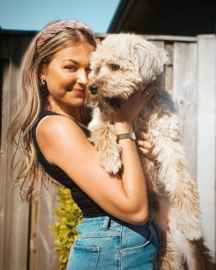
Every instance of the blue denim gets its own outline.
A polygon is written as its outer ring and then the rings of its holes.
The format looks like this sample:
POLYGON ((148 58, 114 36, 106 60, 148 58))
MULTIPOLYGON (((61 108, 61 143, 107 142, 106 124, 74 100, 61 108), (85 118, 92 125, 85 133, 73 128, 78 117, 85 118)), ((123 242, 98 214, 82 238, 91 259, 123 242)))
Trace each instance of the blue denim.
POLYGON ((78 226, 77 230, 79 234, 79 236, 71 247, 69 259, 67 266, 67 270, 129 270, 149 270, 156 269, 156 265, 159 248, 159 237, 157 228, 152 220, 150 223, 143 225, 134 225, 115 219, 114 220, 107 216, 102 217, 85 218, 82 224, 78 226))

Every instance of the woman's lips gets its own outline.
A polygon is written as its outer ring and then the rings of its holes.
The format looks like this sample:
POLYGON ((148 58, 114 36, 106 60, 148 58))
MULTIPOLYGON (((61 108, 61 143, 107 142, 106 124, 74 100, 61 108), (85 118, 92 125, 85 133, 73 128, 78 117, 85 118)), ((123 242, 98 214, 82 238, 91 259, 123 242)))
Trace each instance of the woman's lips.
POLYGON ((71 91, 76 94, 85 94, 85 90, 81 89, 72 89, 71 91))

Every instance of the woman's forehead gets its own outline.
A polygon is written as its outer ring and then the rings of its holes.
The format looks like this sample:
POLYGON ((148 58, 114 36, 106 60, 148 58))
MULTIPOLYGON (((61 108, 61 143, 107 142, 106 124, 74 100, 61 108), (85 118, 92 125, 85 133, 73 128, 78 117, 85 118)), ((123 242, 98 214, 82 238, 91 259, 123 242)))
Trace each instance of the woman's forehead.
POLYGON ((87 60, 89 61, 90 54, 95 50, 95 47, 92 45, 86 42, 82 43, 79 43, 75 45, 67 47, 64 48, 60 50, 53 55, 52 60, 56 59, 57 60, 62 62, 68 59, 72 59, 76 61, 77 62, 82 62, 87 60))

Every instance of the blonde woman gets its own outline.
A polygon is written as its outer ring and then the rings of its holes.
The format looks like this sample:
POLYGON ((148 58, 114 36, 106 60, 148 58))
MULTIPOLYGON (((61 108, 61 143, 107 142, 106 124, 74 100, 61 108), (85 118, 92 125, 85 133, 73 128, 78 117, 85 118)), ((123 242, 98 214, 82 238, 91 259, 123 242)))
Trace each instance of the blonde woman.
MULTIPOLYGON (((149 210, 145 179, 142 170, 135 141, 129 138, 120 140, 124 169, 117 176, 108 174, 99 164, 98 152, 88 140, 90 133, 86 125, 85 109, 86 87, 90 70, 90 55, 96 48, 94 36, 90 28, 82 23, 74 21, 62 21, 49 24, 33 39, 25 55, 22 66, 21 77, 22 100, 15 118, 10 127, 8 133, 9 141, 13 143, 17 134, 19 139, 16 146, 21 149, 22 153, 17 180, 22 192, 24 185, 28 187, 26 193, 28 201, 38 195, 43 185, 54 179, 71 190, 73 199, 81 209, 85 220, 78 228, 79 235, 71 249, 67 270, 98 269, 155 269, 159 245, 157 229, 153 221, 149 216, 149 210)), ((114 116, 114 124, 119 134, 132 132, 132 121, 154 93, 154 87, 150 84, 144 91, 136 93, 114 116)), ((153 148, 146 134, 140 133, 137 142, 138 149, 151 158, 153 148), (142 149, 143 141, 146 147, 142 149)))

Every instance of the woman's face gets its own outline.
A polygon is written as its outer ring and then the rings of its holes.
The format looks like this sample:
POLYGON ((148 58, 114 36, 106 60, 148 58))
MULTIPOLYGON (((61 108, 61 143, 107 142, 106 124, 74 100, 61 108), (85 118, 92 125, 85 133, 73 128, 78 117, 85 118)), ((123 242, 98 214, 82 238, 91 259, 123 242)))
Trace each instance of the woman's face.
POLYGON ((59 51, 52 57, 50 62, 44 71, 41 77, 46 81, 48 89, 50 94, 49 101, 54 101, 57 105, 70 106, 81 106, 84 102, 86 96, 85 92, 88 81, 88 76, 90 72, 90 55, 95 49, 95 47, 86 42, 82 42, 74 45, 70 47, 67 47, 59 51))

